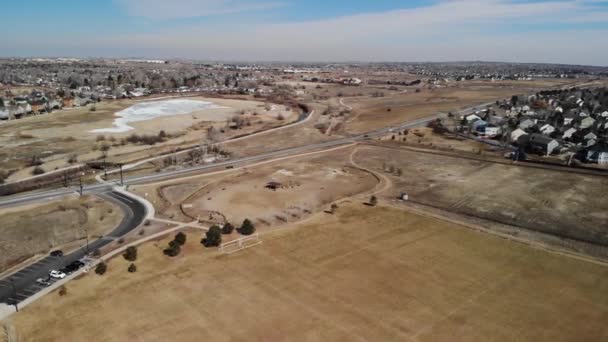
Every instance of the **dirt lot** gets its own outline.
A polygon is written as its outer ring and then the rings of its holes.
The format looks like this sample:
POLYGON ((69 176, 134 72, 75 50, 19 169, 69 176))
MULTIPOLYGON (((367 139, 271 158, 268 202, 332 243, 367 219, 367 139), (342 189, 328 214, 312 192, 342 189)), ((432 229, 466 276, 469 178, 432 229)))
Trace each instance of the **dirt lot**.
POLYGON ((128 263, 122 258, 113 259, 105 276, 90 274, 67 285, 67 295, 62 297, 55 292, 23 310, 7 323, 26 341, 139 340, 143 341, 190 340, 235 341, 356 341, 602 341, 608 338, 605 322, 608 318, 608 267, 556 255, 433 219, 382 207, 372 208, 357 204, 341 207, 336 215, 321 214, 296 229, 265 235, 263 244, 229 256, 219 256, 216 250, 205 249, 199 244, 200 233, 190 233, 181 255, 174 259, 163 256, 161 251, 169 240, 146 244, 139 248, 138 273, 127 273, 128 263))
POLYGON ((94 197, 86 196, 82 198, 73 198, 41 205, 33 205, 0 211, 0 236, 0 272, 15 264, 40 254, 46 254, 50 249, 62 247, 67 250, 82 245, 87 229, 90 237, 100 236, 115 228, 119 223, 123 215, 121 210, 118 206, 94 197))
POLYGON ((317 211, 325 209, 333 201, 372 189, 378 181, 370 174, 349 166, 349 154, 352 148, 344 148, 332 152, 285 160, 212 176, 197 177, 155 185, 150 185, 133 187, 135 191, 151 200, 155 205, 159 213, 166 217, 189 222, 198 218, 222 223, 224 219, 234 223, 240 223, 247 217, 262 227, 280 224, 301 219, 317 211), (264 187, 270 182, 280 183, 275 191, 264 187))
POLYGON ((228 99, 191 97, 187 99, 209 101, 225 108, 214 108, 195 112, 191 114, 160 118, 132 123, 134 130, 123 133, 89 133, 94 129, 112 127, 115 113, 136 103, 133 99, 99 103, 95 105, 95 111, 91 111, 92 106, 73 109, 6 122, 0 123, 0 143, 5 147, 0 154, 0 169, 17 170, 6 181, 13 181, 31 176, 33 167, 25 167, 35 154, 45 162, 41 166, 46 172, 68 166, 69 155, 76 154, 79 162, 100 159, 102 154, 100 150, 102 145, 109 144, 108 160, 125 162, 130 160, 143 158, 163 150, 169 151, 183 145, 191 145, 199 143, 206 135, 206 129, 212 125, 219 130, 225 129, 225 133, 218 133, 220 138, 243 134, 251 131, 266 129, 297 120, 299 113, 294 110, 287 110, 285 106, 273 105, 267 108, 263 102, 228 99), (157 135, 163 129, 169 136, 165 142, 154 145, 122 144, 121 140, 135 133, 140 134, 157 135), (230 129, 226 127, 226 121, 210 122, 205 118, 209 116, 231 118, 237 116, 250 123, 239 129, 230 129))
POLYGON ((608 204, 604 201, 600 201, 608 184, 608 178, 599 176, 584 175, 508 165, 384 148, 366 146, 359 149, 355 155, 355 161, 363 167, 382 172, 383 164, 388 168, 401 169, 403 174, 399 177, 385 173, 394 183, 393 189, 384 195, 394 199, 402 192, 408 192, 412 201, 503 223, 561 236, 608 246, 608 204))

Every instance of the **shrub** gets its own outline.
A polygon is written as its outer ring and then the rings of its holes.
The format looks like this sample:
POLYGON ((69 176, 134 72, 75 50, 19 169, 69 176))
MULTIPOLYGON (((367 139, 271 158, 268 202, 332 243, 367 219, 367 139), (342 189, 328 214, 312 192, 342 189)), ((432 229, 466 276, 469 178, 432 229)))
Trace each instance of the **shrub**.
POLYGON ((32 170, 32 174, 35 175, 40 175, 45 173, 45 170, 39 166, 37 166, 32 170))
POLYGON ((128 266, 128 271, 129 273, 133 273, 137 271, 137 268, 135 264, 131 263, 129 267, 128 266))
POLYGON ((33 155, 28 163, 28 166, 39 166, 43 164, 43 163, 39 156, 37 155, 33 155))
POLYGON ((95 112, 96 110, 96 106, 91 106, 89 110, 92 112, 95 112))
POLYGON ((249 219, 245 219, 242 224, 240 228, 236 230, 241 234, 244 235, 250 235, 254 233, 255 232, 255 228, 253 224, 249 219))
POLYGON ((186 243, 187 237, 185 233, 181 232, 177 233, 174 239, 175 242, 181 246, 182 246, 186 243))
POLYGON ((96 266, 95 271, 95 273, 99 275, 102 275, 106 273, 107 269, 107 265, 105 262, 101 262, 96 266))
POLYGON ((59 289, 59 293, 58 291, 59 296, 63 296, 67 295, 67 289, 63 284, 59 289))
POLYGON ((76 154, 71 154, 68 158, 67 162, 70 164, 73 164, 77 162, 78 160, 78 158, 76 154))
POLYGON ((214 225, 206 232, 206 236, 201 241, 202 244, 206 247, 213 247, 218 246, 221 244, 222 236, 221 238, 222 232, 218 225, 214 225))
POLYGON ((137 248, 134 246, 129 246, 123 254, 123 256, 127 261, 131 261, 132 262, 137 260, 137 248))
POLYGON ((0 170, 0 184, 3 184, 5 181, 9 176, 9 172, 5 170, 0 170))
POLYGON ((370 205, 372 206, 376 206, 378 201, 376 196, 371 196, 369 202, 370 205))
POLYGON ((106 139, 105 135, 97 135, 96 137, 96 141, 98 142, 105 141, 106 139))
POLYGON ((173 241, 172 240, 169 244, 169 247, 164 250, 163 253, 168 256, 173 257, 177 256, 181 252, 181 248, 178 244, 173 241))
POLYGON ((151 224, 152 223, 148 220, 147 219, 144 223, 144 226, 150 226, 151 224))
POLYGON ((233 232, 234 228, 234 226, 230 223, 228 222, 224 224, 222 228, 222 234, 231 234, 233 232))

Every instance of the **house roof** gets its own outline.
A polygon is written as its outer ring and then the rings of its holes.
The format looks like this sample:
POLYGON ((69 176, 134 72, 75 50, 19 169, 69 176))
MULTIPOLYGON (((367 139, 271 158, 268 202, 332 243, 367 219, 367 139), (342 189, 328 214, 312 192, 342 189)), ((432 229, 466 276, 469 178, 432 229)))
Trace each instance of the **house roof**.
POLYGON ((551 138, 541 134, 532 134, 530 137, 530 142, 533 143, 543 145, 547 145, 553 141, 555 141, 555 139, 551 138))

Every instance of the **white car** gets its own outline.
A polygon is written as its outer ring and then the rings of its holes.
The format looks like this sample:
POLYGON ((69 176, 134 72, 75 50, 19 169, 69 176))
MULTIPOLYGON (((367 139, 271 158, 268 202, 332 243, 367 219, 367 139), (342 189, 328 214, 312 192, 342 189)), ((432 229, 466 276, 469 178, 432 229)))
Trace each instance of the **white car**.
POLYGON ((62 272, 55 270, 51 270, 49 274, 51 278, 62 279, 66 277, 66 274, 62 272))

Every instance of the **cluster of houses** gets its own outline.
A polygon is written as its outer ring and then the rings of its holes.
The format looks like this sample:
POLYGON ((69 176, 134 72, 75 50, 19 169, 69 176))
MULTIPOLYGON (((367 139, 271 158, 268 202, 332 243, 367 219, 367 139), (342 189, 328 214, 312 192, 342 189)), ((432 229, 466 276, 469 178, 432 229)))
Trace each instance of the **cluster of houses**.
POLYGON ((92 88, 88 86, 83 86, 76 89, 69 91, 61 89, 57 91, 51 90, 46 91, 40 90, 34 90, 27 94, 14 95, 10 90, 6 90, 0 97, 0 120, 6 120, 19 119, 25 116, 49 113, 55 110, 67 108, 80 107, 99 102, 103 99, 114 99, 147 96, 152 93, 146 88, 125 89, 121 86, 113 90, 109 87, 99 86, 92 88))
MULTIPOLYGON (((537 95, 528 98, 525 105, 519 106, 506 102, 498 103, 498 108, 489 107, 473 114, 461 117, 460 129, 488 139, 498 139, 505 143, 509 143, 523 153, 532 153, 545 156, 554 155, 569 155, 583 162, 608 165, 608 110, 600 104, 587 105, 582 98, 571 95, 563 100, 550 96, 537 95)), ((591 96, 597 101, 598 95, 591 96)))

